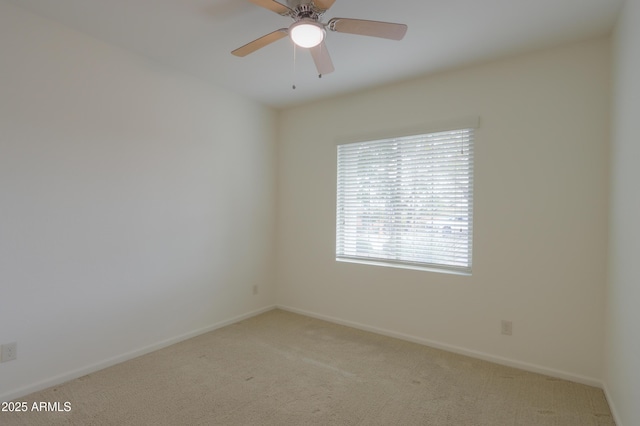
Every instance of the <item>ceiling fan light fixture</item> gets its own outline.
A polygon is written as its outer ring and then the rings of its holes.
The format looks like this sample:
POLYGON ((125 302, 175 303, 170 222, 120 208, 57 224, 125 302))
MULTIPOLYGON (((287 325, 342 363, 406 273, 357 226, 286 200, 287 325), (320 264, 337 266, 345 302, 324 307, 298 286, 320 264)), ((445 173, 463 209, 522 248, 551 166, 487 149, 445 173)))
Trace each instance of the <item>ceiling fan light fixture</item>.
POLYGON ((326 33, 323 25, 311 19, 302 19, 291 25, 289 29, 289 33, 292 40, 297 46, 304 48, 311 48, 317 46, 324 40, 326 33))

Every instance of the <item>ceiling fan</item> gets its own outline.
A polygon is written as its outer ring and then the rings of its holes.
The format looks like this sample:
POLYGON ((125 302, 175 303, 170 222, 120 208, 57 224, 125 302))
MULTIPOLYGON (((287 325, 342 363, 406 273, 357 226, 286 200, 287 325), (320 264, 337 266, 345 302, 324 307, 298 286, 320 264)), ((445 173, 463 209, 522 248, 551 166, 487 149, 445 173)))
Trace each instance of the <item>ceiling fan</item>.
POLYGON ((326 30, 337 32, 377 37, 395 40, 402 40, 407 30, 407 25, 401 24, 357 19, 341 18, 332 18, 326 24, 320 21, 324 13, 334 4, 335 0, 283 0, 283 3, 273 0, 249 0, 253 3, 283 16, 291 17, 295 22, 287 28, 282 28, 261 37, 231 52, 235 56, 243 57, 280 39, 289 36, 296 45, 303 48, 309 49, 320 76, 334 72, 334 67, 325 44, 326 30))

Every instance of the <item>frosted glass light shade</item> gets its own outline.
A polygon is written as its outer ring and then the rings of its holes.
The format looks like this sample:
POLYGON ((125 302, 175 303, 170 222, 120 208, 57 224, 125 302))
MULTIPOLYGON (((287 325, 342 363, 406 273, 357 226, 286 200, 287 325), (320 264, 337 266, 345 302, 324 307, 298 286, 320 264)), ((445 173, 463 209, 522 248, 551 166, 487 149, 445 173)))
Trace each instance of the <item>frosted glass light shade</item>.
POLYGON ((300 47, 305 48, 310 48, 319 45, 324 39, 325 35, 325 31, 322 25, 312 20, 302 20, 293 24, 289 29, 290 36, 293 42, 300 47))

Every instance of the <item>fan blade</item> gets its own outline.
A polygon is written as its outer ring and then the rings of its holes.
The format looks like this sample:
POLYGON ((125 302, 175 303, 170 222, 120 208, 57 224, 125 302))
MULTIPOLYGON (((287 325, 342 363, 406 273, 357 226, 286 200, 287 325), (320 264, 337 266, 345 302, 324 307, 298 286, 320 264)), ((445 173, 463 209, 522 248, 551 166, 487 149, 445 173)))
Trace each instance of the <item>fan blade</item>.
POLYGON ((313 0, 313 4, 319 9, 323 11, 325 11, 329 9, 335 2, 335 0, 313 0))
POLYGON ((311 54, 317 68, 319 75, 323 75, 328 74, 334 71, 335 69, 327 49, 326 45, 323 40, 323 42, 316 46, 311 48, 310 49, 311 54))
POLYGON ((231 52, 235 56, 243 57, 278 40, 287 36, 288 34, 288 29, 282 28, 257 39, 231 52))
POLYGON ((290 8, 274 0, 248 0, 255 4, 262 7, 284 16, 288 15, 291 11, 290 8))
POLYGON ((338 32, 384 38, 395 40, 401 40, 407 32, 407 26, 403 24, 391 23, 385 22, 343 18, 333 18, 328 22, 327 26, 330 30, 338 32))

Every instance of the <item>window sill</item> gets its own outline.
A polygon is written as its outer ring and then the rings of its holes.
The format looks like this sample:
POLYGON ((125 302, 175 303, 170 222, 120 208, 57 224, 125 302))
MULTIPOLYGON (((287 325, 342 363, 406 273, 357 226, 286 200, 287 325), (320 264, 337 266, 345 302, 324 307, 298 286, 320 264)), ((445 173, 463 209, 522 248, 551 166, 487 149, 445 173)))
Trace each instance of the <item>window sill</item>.
POLYGON ((361 264, 394 268, 432 272, 464 276, 472 276, 471 272, 452 269, 440 268, 436 266, 428 266, 416 264, 387 262, 376 260, 370 260, 355 258, 337 257, 336 261, 340 262, 361 264))

